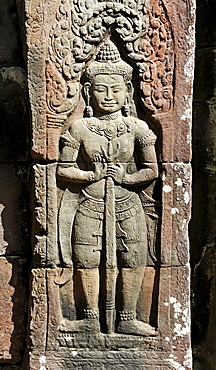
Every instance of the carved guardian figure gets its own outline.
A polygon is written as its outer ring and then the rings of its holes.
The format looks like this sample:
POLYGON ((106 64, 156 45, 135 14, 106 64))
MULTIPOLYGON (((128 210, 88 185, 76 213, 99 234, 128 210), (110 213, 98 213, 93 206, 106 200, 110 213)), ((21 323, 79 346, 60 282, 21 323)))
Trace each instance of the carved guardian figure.
POLYGON ((138 335, 154 335, 156 330, 148 324, 136 319, 136 308, 145 269, 147 252, 147 230, 145 216, 140 196, 143 187, 153 181, 158 175, 157 159, 154 146, 156 137, 145 122, 130 115, 128 103, 131 89, 132 68, 122 60, 116 46, 109 40, 104 42, 100 48, 95 60, 90 62, 86 69, 84 77, 84 91, 87 103, 86 112, 89 117, 73 121, 68 131, 61 136, 60 143, 61 152, 57 173, 58 178, 65 183, 65 190, 61 202, 59 213, 59 234, 62 263, 67 267, 73 266, 81 283, 83 294, 84 307, 81 320, 74 320, 62 319, 61 331, 82 332, 86 330, 97 333, 101 332, 101 320, 105 321, 105 331, 109 333, 115 332, 138 335), (103 319, 99 317, 99 303, 101 292, 105 302, 103 319))

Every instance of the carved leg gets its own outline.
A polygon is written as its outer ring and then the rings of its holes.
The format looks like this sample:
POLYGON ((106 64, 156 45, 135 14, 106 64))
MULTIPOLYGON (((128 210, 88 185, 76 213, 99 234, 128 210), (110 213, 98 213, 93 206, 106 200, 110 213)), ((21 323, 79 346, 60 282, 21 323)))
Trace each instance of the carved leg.
POLYGON ((143 322, 136 319, 136 308, 140 290, 145 270, 144 266, 139 268, 121 268, 120 275, 122 287, 122 310, 119 311, 118 314, 119 323, 117 327, 117 331, 118 333, 138 335, 147 336, 151 335, 155 335, 155 329, 148 324, 143 322))
POLYGON ((141 267, 137 268, 121 268, 120 272, 120 276, 122 284, 122 310, 127 311, 136 311, 136 307, 142 282, 144 275, 145 267, 141 267))
POLYGON ((99 297, 99 268, 93 268, 91 269, 77 269, 77 273, 79 274, 82 285, 84 295, 86 303, 86 308, 84 311, 85 317, 83 320, 71 321, 63 319, 60 329, 62 331, 81 332, 98 333, 100 332, 99 317, 98 301, 99 297))
POLYGON ((86 312, 88 311, 97 312, 97 316, 98 314, 98 309, 99 289, 99 269, 97 268, 94 268, 90 269, 77 269, 77 272, 80 278, 82 285, 84 295, 86 303, 86 312))

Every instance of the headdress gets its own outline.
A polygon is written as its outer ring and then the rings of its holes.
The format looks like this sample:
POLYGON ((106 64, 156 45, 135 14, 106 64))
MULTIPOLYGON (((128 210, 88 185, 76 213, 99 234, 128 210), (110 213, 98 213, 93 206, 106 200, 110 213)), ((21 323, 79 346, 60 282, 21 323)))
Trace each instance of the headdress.
POLYGON ((125 83, 132 79, 132 67, 122 60, 119 53, 118 49, 112 41, 108 40, 108 41, 104 42, 100 48, 95 60, 90 63, 85 72, 85 76, 88 81, 92 81, 94 77, 99 74, 117 74, 123 76, 125 83))

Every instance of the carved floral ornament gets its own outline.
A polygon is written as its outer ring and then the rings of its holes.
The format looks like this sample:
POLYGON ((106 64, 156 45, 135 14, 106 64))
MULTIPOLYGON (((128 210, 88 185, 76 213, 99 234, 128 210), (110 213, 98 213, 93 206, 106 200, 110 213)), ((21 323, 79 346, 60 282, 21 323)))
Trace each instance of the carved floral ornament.
POLYGON ((174 60, 172 31, 163 2, 160 0, 151 4, 147 1, 136 2, 132 0, 117 2, 91 0, 84 2, 77 0, 62 0, 49 36, 48 54, 46 64, 46 81, 48 114, 70 114, 75 108, 80 98, 80 80, 85 68, 86 63, 95 55, 99 44, 110 35, 116 34, 121 41, 128 62, 136 65, 140 79, 141 98, 146 108, 153 113, 169 111, 172 105, 173 95, 173 80, 174 60))

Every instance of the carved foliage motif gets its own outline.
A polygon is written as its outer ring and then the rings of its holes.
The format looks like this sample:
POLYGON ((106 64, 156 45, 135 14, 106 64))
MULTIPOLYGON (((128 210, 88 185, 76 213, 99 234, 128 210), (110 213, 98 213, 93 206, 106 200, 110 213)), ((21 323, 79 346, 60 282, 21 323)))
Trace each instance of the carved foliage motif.
POLYGON ((62 0, 61 4, 56 15, 56 20, 50 33, 49 42, 48 58, 46 67, 47 89, 47 102, 49 111, 53 113, 69 113, 73 110, 77 103, 79 98, 79 82, 86 63, 95 53, 97 46, 106 36, 107 32, 115 31, 123 41, 126 51, 131 59, 138 59, 142 58, 138 49, 138 38, 146 23, 145 19, 146 7, 142 2, 139 5, 132 0, 125 1, 124 4, 117 2, 102 2, 97 0, 84 3, 79 0, 62 0))
MULTIPOLYGON (((27 2, 28 8, 27 6, 28 11, 26 12, 27 20, 26 24, 27 28, 27 30, 30 28, 33 35, 38 33, 39 32, 40 32, 43 22, 44 17, 43 16, 43 5, 41 1, 42 0, 39 0, 35 2, 33 6, 29 5, 31 4, 27 2)), ((34 35, 32 42, 34 40, 34 35)))
POLYGON ((56 1, 46 0, 25 0, 28 53, 30 98, 32 107, 33 147, 32 152, 35 157, 54 159, 58 158, 58 143, 59 131, 68 115, 74 111, 80 101, 80 80, 86 65, 95 55, 100 44, 111 36, 111 40, 118 43, 125 59, 139 72, 141 96, 144 106, 152 113, 163 113, 169 111, 172 106, 173 94, 173 78, 174 64, 173 37, 167 9, 162 0, 123 0, 108 1, 92 0, 85 2, 78 0, 60 0, 56 1))
POLYGON ((31 17, 27 20, 27 24, 31 27, 33 32, 35 33, 39 31, 43 21, 43 10, 41 6, 39 4, 32 12, 31 17))
POLYGON ((149 10, 149 26, 141 39, 139 48, 144 57, 144 62, 138 63, 141 80, 142 100, 145 106, 152 112, 165 112, 169 111, 172 105, 173 93, 173 82, 174 60, 174 48, 172 32, 165 8, 161 0, 157 0, 149 10))
POLYGON ((50 33, 48 57, 46 70, 47 86, 47 98, 48 110, 53 113, 69 114, 75 107, 79 99, 79 82, 86 63, 95 53, 97 46, 106 36, 107 32, 115 31, 123 42, 124 47, 129 59, 137 63, 141 80, 142 99, 145 106, 152 112, 165 112, 170 109, 172 102, 172 89, 174 62, 172 30, 164 6, 161 0, 149 6, 147 1, 143 3, 136 3, 132 0, 128 0, 123 3, 92 0, 87 3, 77 0, 62 0, 61 4, 56 15, 56 20, 50 33))
POLYGON ((79 96, 78 92, 79 90, 79 85, 80 73, 84 65, 75 63, 73 56, 73 36, 72 29, 71 6, 69 0, 63 0, 56 14, 56 20, 50 32, 49 45, 49 56, 46 68, 47 90, 47 102, 49 111, 53 113, 69 113, 77 104, 79 96))
POLYGON ((46 226, 47 228, 46 221, 46 190, 47 192, 46 183, 46 170, 44 166, 39 165, 35 165, 33 169, 34 173, 34 182, 35 180, 34 189, 34 220, 35 218, 34 227, 34 232, 35 236, 33 253, 34 259, 36 264, 40 264, 44 265, 46 262, 46 226))

